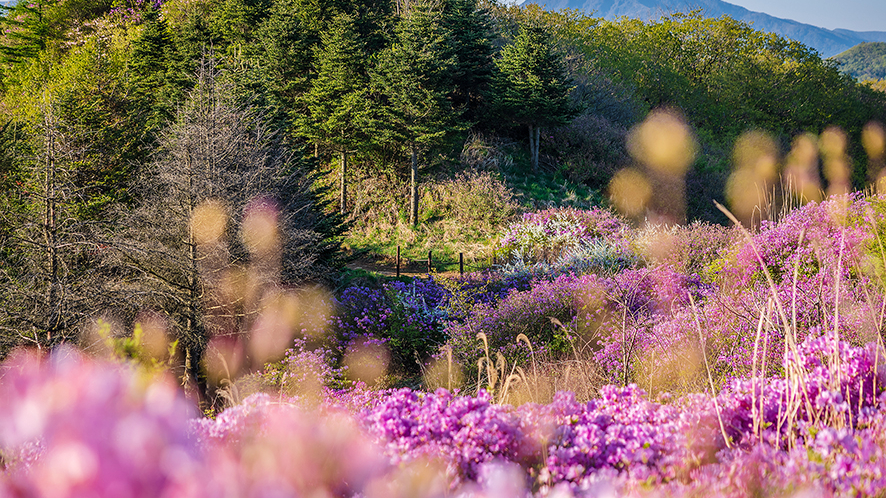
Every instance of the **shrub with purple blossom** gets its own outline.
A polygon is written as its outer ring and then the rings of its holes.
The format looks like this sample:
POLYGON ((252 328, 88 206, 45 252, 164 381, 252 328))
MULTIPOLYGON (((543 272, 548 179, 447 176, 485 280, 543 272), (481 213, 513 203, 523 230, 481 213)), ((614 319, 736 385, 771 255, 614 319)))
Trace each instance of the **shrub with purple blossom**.
POLYGON ((90 360, 71 348, 62 348, 48 356, 22 351, 15 353, 4 363, 0 393, 0 447, 26 457, 17 466, 3 474, 2 481, 14 496, 90 496, 107 497, 208 496, 199 484, 210 478, 209 468, 204 465, 203 455, 188 436, 187 421, 196 414, 171 380, 145 377, 130 368, 90 360))
POLYGON ((599 208, 584 210, 572 208, 553 208, 544 211, 525 213, 520 221, 510 225, 500 240, 498 252, 508 258, 527 263, 544 262, 551 263, 557 261, 569 251, 580 247, 582 243, 597 239, 605 239, 608 244, 626 244, 625 232, 629 229, 625 223, 610 211, 599 208))
POLYGON ((141 22, 146 11, 153 10, 160 10, 166 0, 115 0, 109 14, 119 16, 126 22, 139 23, 141 22))
POLYGON ((528 361, 530 352, 526 344, 517 341, 517 336, 524 333, 535 352, 561 358, 573 352, 573 347, 590 345, 595 351, 595 358, 609 375, 609 381, 626 383, 634 379, 635 360, 657 342, 651 327, 675 309, 688 305, 690 291, 699 300, 711 290, 698 280, 681 275, 666 267, 625 271, 612 277, 562 275, 551 281, 536 281, 529 290, 512 292, 498 304, 477 304, 463 322, 450 322, 447 328, 449 343, 458 362, 465 369, 469 378, 476 378, 478 361, 486 354, 485 347, 478 339, 479 332, 484 334, 492 361, 499 352, 509 364, 522 364, 528 361))
POLYGON ((310 348, 305 338, 295 339, 294 346, 285 352, 283 360, 267 366, 263 375, 264 379, 269 385, 280 393, 284 393, 288 396, 294 396, 306 391, 313 392, 318 391, 323 386, 341 386, 346 371, 342 368, 336 366, 335 354, 330 349, 320 346, 310 348))
POLYGON ((0 473, 0 492, 14 496, 285 496, 321 493, 331 496, 487 496, 504 498, 508 493, 584 497, 606 491, 624 495, 644 490, 682 497, 704 492, 729 496, 807 489, 830 496, 870 495, 886 486, 886 435, 885 350, 874 345, 860 348, 823 334, 803 341, 784 359, 785 377, 735 379, 719 395, 693 394, 668 402, 652 402, 637 385, 602 387, 597 398, 580 404, 570 393, 559 393, 549 405, 497 406, 486 391, 475 396, 458 396, 443 390, 428 394, 407 390, 371 392, 361 387, 345 392, 328 391, 328 402, 315 409, 258 393, 211 419, 191 419, 195 415, 170 383, 62 351, 47 359, 20 353, 4 365, 0 389, 0 443, 8 450, 39 441, 39 450, 27 460, 0 473))
POLYGON ((414 373, 419 369, 416 362, 430 357, 444 341, 443 324, 447 317, 446 308, 449 292, 430 277, 426 279, 414 279, 408 283, 394 281, 375 288, 360 286, 350 287, 344 290, 338 299, 338 312, 332 320, 337 347, 342 353, 355 343, 369 341, 389 347, 393 356, 395 366, 407 373, 414 373))
POLYGON ((477 397, 455 396, 442 388, 431 394, 402 389, 394 392, 383 402, 363 414, 362 419, 368 430, 384 445, 387 453, 394 463, 425 457, 443 458, 448 472, 455 485, 464 479, 477 480, 481 465, 499 459, 529 464, 539 457, 539 448, 534 441, 525 438, 519 427, 519 420, 508 407, 493 404, 489 395, 482 391, 477 397))

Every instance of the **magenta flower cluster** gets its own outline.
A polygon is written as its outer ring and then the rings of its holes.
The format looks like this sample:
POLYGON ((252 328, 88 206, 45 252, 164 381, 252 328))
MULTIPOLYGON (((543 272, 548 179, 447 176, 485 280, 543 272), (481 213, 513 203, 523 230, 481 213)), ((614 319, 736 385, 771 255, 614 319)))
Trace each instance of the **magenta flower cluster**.
POLYGON ((248 497, 321 495, 328 496, 552 496, 579 497, 652 490, 674 496, 691 496, 703 491, 716 497, 780 493, 802 489, 828 496, 871 495, 886 486, 886 400, 882 350, 872 346, 861 348, 825 336, 807 339, 785 360, 797 377, 736 379, 720 395, 694 394, 665 403, 651 401, 636 385, 603 387, 596 399, 581 404, 571 393, 559 393, 550 405, 496 406, 488 393, 462 397, 442 389, 430 394, 408 390, 370 392, 364 388, 332 392, 316 410, 268 394, 256 394, 212 419, 200 418, 172 382, 113 364, 91 360, 67 349, 46 357, 20 352, 4 364, 0 391, 0 441, 5 469, 0 475, 0 496, 169 496, 184 497, 237 496, 248 497))

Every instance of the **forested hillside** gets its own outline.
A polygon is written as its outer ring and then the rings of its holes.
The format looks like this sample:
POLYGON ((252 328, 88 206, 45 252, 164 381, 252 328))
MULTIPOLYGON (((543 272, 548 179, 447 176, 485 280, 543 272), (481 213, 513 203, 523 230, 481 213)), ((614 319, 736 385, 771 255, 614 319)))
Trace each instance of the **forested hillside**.
POLYGON ((871 43, 862 43, 850 49, 835 56, 834 59, 840 63, 840 69, 844 72, 851 75, 859 80, 879 80, 886 79, 886 42, 873 42, 871 43))
POLYGON ((734 20, 681 14, 646 23, 464 0, 31 0, 2 11, 0 31, 0 497, 451 497, 744 496, 879 496, 886 487, 886 388, 883 369, 886 302, 886 94, 844 73, 809 48, 734 20), (458 271, 435 264, 442 255, 459 256, 458 271))
MULTIPOLYGON (((516 178, 553 178, 604 194, 616 172, 632 164, 625 140, 630 129, 660 107, 684 117, 699 147, 688 174, 686 218, 722 220, 710 200, 722 199, 734 140, 747 129, 766 130, 785 151, 795 136, 837 125, 847 133, 854 186, 864 187, 868 174, 860 137, 865 123, 886 120, 886 96, 856 82, 807 47, 727 18, 713 20, 681 15, 648 23, 632 20, 606 21, 570 11, 554 12, 466 0, 395 2, 351 0, 34 0, 8 9, 2 20, 0 107, 0 328, 4 349, 20 343, 48 346, 79 337, 96 317, 129 325, 146 309, 160 314, 180 340, 192 366, 199 362, 208 335, 248 329, 255 314, 254 291, 230 302, 231 289, 270 289, 334 278, 346 225, 374 224, 365 203, 379 205, 399 231, 418 233, 436 220, 423 195, 444 180, 457 187, 471 168, 485 169, 491 192, 516 178), (280 226, 256 240, 255 227, 280 226), (501 161, 478 160, 478 150, 499 157, 501 161), (351 193, 363 195, 358 213, 351 193)), ((481 218, 489 222, 491 210, 480 207, 481 218)))
POLYGON ((530 0, 526 3, 534 3, 545 6, 549 9, 576 9, 610 20, 616 20, 624 17, 648 21, 675 13, 700 10, 705 17, 716 18, 727 16, 751 25, 758 30, 777 34, 786 38, 798 41, 816 50, 825 58, 831 57, 865 41, 886 41, 886 31, 868 31, 862 32, 845 29, 828 29, 792 20, 791 16, 784 18, 775 17, 765 13, 752 11, 730 2, 719 0, 557 0, 548 1, 530 0))

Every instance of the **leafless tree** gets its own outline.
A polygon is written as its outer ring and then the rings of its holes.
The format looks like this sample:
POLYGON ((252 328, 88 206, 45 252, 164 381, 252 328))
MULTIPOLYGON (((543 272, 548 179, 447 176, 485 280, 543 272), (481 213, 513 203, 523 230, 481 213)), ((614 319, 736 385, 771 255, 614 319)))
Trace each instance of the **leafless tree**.
POLYGON ((88 145, 65 131, 64 119, 57 116, 52 96, 44 90, 39 107, 40 118, 30 131, 15 140, 16 150, 6 152, 14 155, 25 172, 14 189, 9 189, 0 199, 0 223, 5 229, 0 241, 0 251, 5 257, 5 263, 0 265, 0 354, 6 354, 11 347, 24 344, 44 349, 76 338, 79 325, 100 303, 109 301, 100 284, 103 267, 96 261, 101 245, 97 236, 100 222, 81 213, 91 200, 91 193, 78 176, 78 165, 92 152, 88 145))
POLYGON ((200 379, 201 362, 210 337, 227 336, 234 338, 247 333, 266 296, 286 285, 292 285, 317 276, 323 269, 317 259, 326 242, 317 228, 323 219, 310 192, 310 179, 298 168, 298 159, 252 108, 235 101, 229 84, 212 59, 206 59, 199 66, 196 85, 178 111, 176 120, 161 137, 161 146, 149 167, 145 168, 138 184, 139 207, 126 214, 115 234, 108 263, 120 270, 119 286, 125 288, 129 310, 152 310, 164 313, 180 342, 186 375, 192 380, 200 379))

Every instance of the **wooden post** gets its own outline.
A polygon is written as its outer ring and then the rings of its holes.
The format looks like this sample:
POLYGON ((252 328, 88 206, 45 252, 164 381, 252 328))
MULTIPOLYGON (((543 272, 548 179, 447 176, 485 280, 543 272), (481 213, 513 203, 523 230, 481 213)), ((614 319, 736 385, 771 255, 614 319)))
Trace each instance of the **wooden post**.
POLYGON ((400 276, 400 268, 401 260, 400 251, 400 247, 398 244, 397 248, 396 265, 396 277, 399 278, 400 276))
POLYGON ((460 276, 463 276, 464 272, 464 266, 463 257, 463 253, 460 252, 459 255, 459 266, 460 276))
POLYGON ((432 271, 432 251, 428 251, 428 256, 427 269, 429 275, 432 271))

